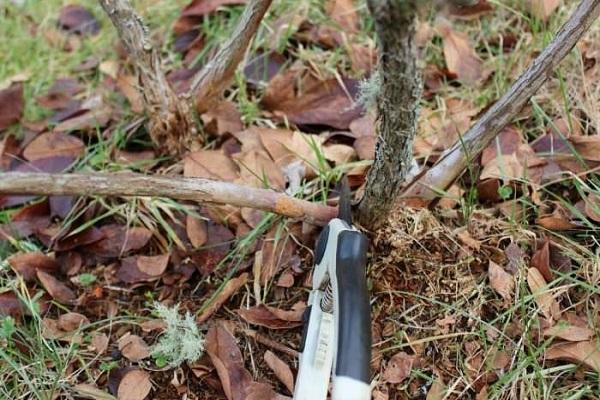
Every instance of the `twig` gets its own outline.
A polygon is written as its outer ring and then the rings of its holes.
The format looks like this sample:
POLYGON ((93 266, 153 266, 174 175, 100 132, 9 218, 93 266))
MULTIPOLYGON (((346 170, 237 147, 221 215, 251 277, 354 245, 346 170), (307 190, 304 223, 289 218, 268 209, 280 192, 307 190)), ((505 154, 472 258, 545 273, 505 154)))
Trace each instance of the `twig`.
POLYGON ((242 333, 246 336, 252 338, 258 342, 266 346, 278 351, 289 355, 293 357, 298 357, 299 353, 298 351, 282 344, 267 337, 261 334, 254 330, 237 327, 236 330, 242 333))
POLYGON ((317 224, 324 224, 337 215, 337 208, 322 205, 291 197, 273 190, 248 187, 230 183, 197 178, 190 178, 167 176, 147 176, 139 174, 56 174, 9 172, 0 174, 0 194, 66 195, 103 196, 139 196, 168 197, 176 199, 219 204, 227 204, 240 207, 248 207, 267 211, 317 224))
POLYGON ((273 0, 250 0, 243 12, 234 31, 212 59, 193 77, 189 95, 200 113, 207 110, 211 103, 215 101, 232 79, 239 64, 242 60, 249 45, 272 1, 273 0))
POLYGON ((190 148, 193 142, 201 142, 189 104, 185 101, 181 101, 168 82, 162 69, 159 55, 150 42, 147 36, 147 29, 141 18, 135 11, 128 0, 99 0, 101 5, 118 31, 119 36, 139 76, 146 112, 149 117, 149 131, 155 148, 161 152, 166 152, 172 154, 179 154, 190 148))
POLYGON ((600 13, 600 0, 582 0, 575 11, 560 29, 552 41, 517 80, 507 92, 464 134, 462 138, 443 154, 442 158, 430 169, 413 180, 401 197, 406 198, 416 197, 431 200, 439 196, 441 191, 446 189, 463 173, 466 168, 518 113, 548 78, 597 18, 600 13))

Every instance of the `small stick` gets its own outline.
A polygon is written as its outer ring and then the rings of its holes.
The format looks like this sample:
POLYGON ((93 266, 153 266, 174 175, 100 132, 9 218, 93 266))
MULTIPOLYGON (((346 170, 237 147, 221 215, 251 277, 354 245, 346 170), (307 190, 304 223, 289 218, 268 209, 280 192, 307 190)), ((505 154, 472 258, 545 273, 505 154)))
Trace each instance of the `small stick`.
POLYGON ((266 346, 278 351, 289 355, 293 357, 298 357, 299 353, 298 351, 273 340, 261 334, 254 330, 239 327, 237 330, 247 336, 266 346))
POLYGON ((432 200, 440 196, 440 192, 446 189, 464 172, 466 168, 501 131, 505 126, 509 124, 547 79, 599 16, 600 12, 600 0, 582 0, 576 9, 567 21, 560 29, 552 41, 532 63, 505 94, 491 107, 485 113, 451 148, 447 150, 433 167, 416 177, 405 190, 400 198, 420 198, 432 200))
POLYGON ((225 204, 241 207, 248 207, 267 211, 321 225, 325 224, 337 215, 337 208, 323 205, 295 198, 273 190, 248 187, 231 183, 206 179, 168 176, 148 176, 140 174, 61 174, 9 172, 0 174, 0 194, 111 196, 140 196, 167 197, 180 200, 189 200, 206 203, 225 204))

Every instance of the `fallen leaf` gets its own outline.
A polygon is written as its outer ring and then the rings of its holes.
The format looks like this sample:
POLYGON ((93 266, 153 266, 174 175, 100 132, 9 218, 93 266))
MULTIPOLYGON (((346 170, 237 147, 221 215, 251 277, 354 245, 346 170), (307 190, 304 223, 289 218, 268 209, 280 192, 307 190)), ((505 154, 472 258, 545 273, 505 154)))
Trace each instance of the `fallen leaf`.
POLYGON ((560 4, 560 0, 528 0, 529 9, 532 15, 541 20, 547 21, 552 14, 560 4))
POLYGON ((273 329, 289 329, 302 325, 302 316, 305 309, 299 308, 298 310, 286 311, 262 304, 254 307, 238 309, 237 311, 240 316, 249 323, 273 329))
POLYGON ((582 327, 568 324, 569 323, 563 323, 561 322, 554 326, 544 329, 543 334, 544 337, 555 337, 571 342, 577 342, 590 340, 594 334, 594 331, 586 327, 582 327))
POLYGON ((17 317, 21 316, 24 312, 25 308, 14 292, 10 291, 6 292, 0 293, 0 316, 8 316, 17 317))
POLYGON ((107 224, 99 228, 104 238, 85 247, 86 251, 96 254, 97 256, 109 258, 114 257, 119 257, 132 251, 139 250, 146 246, 152 237, 152 233, 149 229, 142 227, 129 227, 117 224, 107 224))
POLYGON ((79 93, 85 89, 76 79, 68 78, 64 78, 60 79, 57 79, 48 89, 45 95, 36 98, 37 101, 42 107, 54 110, 64 109, 71 104, 75 104, 78 100, 73 100, 73 96, 79 93))
POLYGON ((276 276, 278 272, 286 268, 293 255, 296 248, 295 242, 292 239, 288 233, 279 233, 276 226, 268 232, 262 246, 263 261, 261 269, 260 281, 261 285, 265 286, 269 284, 272 279, 276 276))
POLYGON ((48 132, 38 136, 27 145, 23 151, 24 157, 30 161, 59 156, 66 157, 77 158, 81 156, 85 153, 85 145, 82 140, 68 134, 48 132))
POLYGON ((125 258, 121 261, 121 265, 117 273, 117 277, 122 281, 126 283, 132 283, 149 282, 160 278, 167 268, 170 256, 168 253, 163 255, 153 256, 133 256, 125 258))
POLYGON ((453 30, 449 23, 445 22, 438 23, 437 29, 443 39, 443 50, 447 68, 450 73, 456 76, 458 80, 466 84, 474 84, 481 80, 484 76, 483 71, 482 62, 471 45, 468 36, 461 32, 457 32, 453 30))
POLYGON ((207 242, 208 238, 208 229, 207 224, 205 220, 192 215, 187 215, 186 220, 186 232, 191 244, 194 248, 198 248, 203 246, 207 242))
POLYGON ((239 164, 240 172, 240 182, 249 186, 261 188, 268 187, 281 190, 285 187, 285 181, 282 172, 268 155, 263 152, 253 151, 235 155, 235 161, 239 164))
POLYGON ((41 252, 32 252, 30 253, 22 253, 13 255, 7 259, 7 261, 13 270, 27 282, 33 282, 36 278, 36 270, 43 270, 51 274, 55 273, 59 268, 58 262, 41 252))
POLYGON ((57 321, 59 329, 65 332, 70 332, 79 329, 82 325, 86 325, 90 323, 89 319, 85 316, 81 314, 73 312, 69 312, 59 316, 57 321))
POLYGON ((228 400, 243 400, 246 396, 246 390, 250 385, 252 381, 252 375, 245 369, 243 357, 232 334, 224 327, 222 323, 215 323, 208 331, 205 338, 205 348, 216 370, 221 382, 223 389, 228 400))
POLYGON ((333 162, 337 166, 346 164, 352 161, 356 157, 356 153, 353 147, 347 145, 341 144, 334 144, 323 147, 323 152, 326 159, 333 162))
POLYGON ((543 244, 533 255, 531 259, 531 266, 537 268, 547 282, 552 281, 553 277, 550 267, 550 241, 546 239, 543 244))
POLYGON ((243 124, 241 118, 241 114, 238 110, 236 104, 230 101, 222 101, 200 116, 204 123, 204 128, 207 133, 215 134, 219 136, 222 136, 228 133, 234 133, 243 130, 243 124))
POLYGON ((400 383, 406 379, 410 375, 415 357, 408 354, 404 352, 398 352, 389 360, 385 369, 383 373, 383 378, 386 383, 396 384, 400 383))
POLYGON ((600 196, 591 192, 585 199, 585 206, 584 210, 587 216, 595 222, 600 223, 600 196))
POLYGON ((23 92, 23 86, 20 84, 13 84, 6 89, 0 90, 0 131, 1 131, 18 122, 19 122, 23 114, 24 109, 23 92))
POLYGON ((52 298, 61 303, 65 304, 69 304, 73 302, 76 298, 75 293, 63 283, 51 275, 46 272, 42 270, 37 270, 36 273, 37 277, 46 291, 49 293, 52 298))
POLYGON ((263 85, 270 81, 273 77, 277 75, 285 64, 287 60, 283 55, 273 51, 261 53, 259 51, 257 55, 248 61, 244 68, 244 74, 247 82, 253 85, 263 85))
POLYGON ((237 277, 229 280, 211 303, 196 319, 198 323, 202 323, 208 320, 224 303, 242 287, 248 282, 249 273, 244 273, 237 277))
POLYGON ((461 5, 451 4, 450 7, 450 14, 453 16, 466 19, 471 19, 480 17, 481 15, 489 13, 494 10, 493 6, 486 0, 479 0, 472 5, 460 6, 461 5))
POLYGON ((152 386, 149 373, 143 370, 137 369, 133 369, 125 373, 125 374, 120 381, 117 394, 118 400, 144 400, 148 395, 152 389, 152 386))
POLYGON ((195 177, 209 179, 222 180, 231 182, 237 179, 240 175, 238 168, 233 160, 219 150, 202 150, 190 153, 184 158, 184 177, 195 177))
POLYGON ((184 8, 181 14, 183 16, 194 16, 199 17, 207 15, 213 13, 222 7, 230 5, 236 5, 245 4, 247 0, 194 0, 184 8))
POLYGON ((333 21, 336 22, 343 31, 348 34, 358 33, 359 29, 359 18, 352 0, 329 0, 326 4, 326 11, 333 21))
POLYGON ((568 139, 571 143, 575 149, 575 150, 580 156, 589 161, 593 161, 600 162, 600 133, 595 135, 581 136, 572 136, 568 139))
POLYGON ((361 136, 355 140, 353 146, 360 160, 373 160, 375 155, 375 150, 377 139, 373 136, 361 136))
POLYGON ((500 266, 494 262, 490 260, 488 270, 488 275, 490 282, 491 287, 504 299, 506 303, 511 302, 515 286, 515 282, 512 275, 508 273, 500 266))
POLYGON ((591 340, 572 343, 561 343, 553 345, 545 351, 545 358, 549 360, 564 360, 566 361, 580 363, 589 368, 594 370, 598 373, 600 373, 600 351, 595 341, 591 340))
POLYGON ((82 105, 82 112, 75 116, 64 120, 53 128, 54 132, 86 131, 106 126, 112 115, 113 111, 111 107, 104 104, 96 105, 89 109, 85 109, 84 105, 82 105))
POLYGON ((215 223, 212 221, 207 221, 208 240, 205 244, 203 249, 191 255, 199 272, 204 276, 210 274, 227 254, 231 247, 231 242, 235 237, 229 229, 222 225, 215 223))
POLYGON ((100 26, 93 14, 85 8, 79 5, 67 5, 62 8, 58 19, 58 23, 61 28, 71 33, 82 34, 95 34, 99 32, 100 26))
POLYGON ((441 400, 445 399, 446 387, 443 382, 439 376, 437 376, 430 388, 427 394, 426 400, 441 400))
POLYGON ((127 333, 118 340, 118 347, 124 357, 133 362, 138 362, 150 356, 150 350, 148 346, 142 338, 136 335, 134 335, 127 333))
POLYGON ((560 306, 553 296, 548 290, 547 284, 543 277, 537 268, 528 268, 527 280, 528 284, 536 302, 545 317, 551 320, 559 320, 561 313, 560 306))
POLYGON ((91 384, 82 383, 73 386, 73 390, 77 393, 79 397, 88 399, 97 400, 118 400, 113 396, 100 389, 96 386, 91 384))
POLYGON ((363 114, 363 108, 353 100, 358 92, 358 81, 344 78, 340 84, 336 78, 323 81, 309 75, 303 77, 297 87, 302 88, 297 92, 293 89, 298 78, 295 71, 291 73, 285 71, 272 79, 267 88, 262 103, 268 110, 274 111, 291 122, 300 125, 324 125, 343 130, 347 130, 351 122, 363 114), (289 85, 291 90, 281 90, 281 85, 289 85))
POLYGON ((294 394, 294 378, 291 370, 289 366, 272 352, 267 350, 264 355, 264 359, 269 367, 274 373, 279 380, 283 383, 290 393, 294 394))
POLYGON ((129 103, 132 111, 135 113, 140 114, 144 112, 144 100, 140 90, 141 89, 139 84, 138 79, 135 75, 124 73, 118 75, 116 82, 117 86, 121 92, 125 97, 129 103))
POLYGON ((102 333, 97 333, 92 337, 91 341, 91 345, 95 351, 97 355, 101 355, 105 353, 108 348, 109 340, 108 336, 106 334, 102 333))

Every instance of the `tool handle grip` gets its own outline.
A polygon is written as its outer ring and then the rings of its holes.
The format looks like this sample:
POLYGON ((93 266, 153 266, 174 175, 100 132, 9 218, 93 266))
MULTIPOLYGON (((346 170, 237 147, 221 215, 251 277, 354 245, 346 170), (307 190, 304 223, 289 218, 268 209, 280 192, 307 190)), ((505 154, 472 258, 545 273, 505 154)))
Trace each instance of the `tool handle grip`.
MULTIPOLYGON (((338 341, 334 382, 333 399, 348 398, 343 387, 335 384, 336 380, 349 383, 348 378, 361 387, 360 383, 366 385, 367 391, 370 383, 371 337, 371 322, 370 303, 366 277, 367 240, 365 236, 357 231, 345 231, 339 234, 336 258, 337 265, 336 273, 338 292, 338 341), (336 397, 336 391, 340 396, 336 397)), ((351 399, 370 399, 370 389, 364 397, 354 397, 360 396, 359 391, 355 391, 351 399)))

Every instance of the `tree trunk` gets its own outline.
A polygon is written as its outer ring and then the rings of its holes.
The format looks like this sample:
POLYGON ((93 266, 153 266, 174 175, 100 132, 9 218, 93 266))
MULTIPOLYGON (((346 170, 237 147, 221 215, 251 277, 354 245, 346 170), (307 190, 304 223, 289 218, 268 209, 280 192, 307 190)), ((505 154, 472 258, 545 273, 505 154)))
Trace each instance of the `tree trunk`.
POLYGON ((375 21, 375 26, 379 44, 379 71, 381 83, 377 100, 377 142, 374 162, 369 172, 364 196, 358 206, 358 220, 364 227, 375 228, 385 220, 401 190, 401 186, 411 165, 413 142, 417 128, 419 102, 422 91, 422 85, 417 63, 417 57, 415 41, 417 0, 368 0, 368 7, 375 21))
POLYGON ((192 147, 193 143, 202 141, 198 134, 192 110, 188 102, 180 100, 167 80, 161 66, 160 58, 147 37, 147 29, 142 20, 137 14, 128 0, 98 0, 111 20, 138 73, 145 103, 145 109, 149 119, 149 132, 154 144, 155 149, 162 153, 179 154, 192 147))

